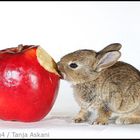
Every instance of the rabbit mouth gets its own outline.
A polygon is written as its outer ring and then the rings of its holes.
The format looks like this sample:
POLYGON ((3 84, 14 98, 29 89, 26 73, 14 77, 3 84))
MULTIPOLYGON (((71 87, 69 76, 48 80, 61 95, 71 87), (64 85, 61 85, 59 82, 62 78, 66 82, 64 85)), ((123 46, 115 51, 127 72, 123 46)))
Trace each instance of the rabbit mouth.
POLYGON ((64 79, 64 74, 62 74, 62 73, 59 69, 58 72, 60 76, 61 79, 64 79))
POLYGON ((63 72, 60 72, 61 78, 63 80, 65 80, 73 83, 73 79, 69 76, 63 72))
POLYGON ((61 79, 65 79, 66 81, 66 74, 60 71, 59 72, 59 73, 61 77, 61 79))

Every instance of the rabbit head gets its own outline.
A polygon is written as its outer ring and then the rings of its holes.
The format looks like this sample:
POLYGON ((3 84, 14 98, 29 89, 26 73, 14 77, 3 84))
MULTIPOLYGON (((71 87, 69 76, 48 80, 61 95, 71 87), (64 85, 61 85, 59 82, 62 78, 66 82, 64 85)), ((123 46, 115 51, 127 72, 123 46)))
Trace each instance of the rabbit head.
POLYGON ((101 51, 97 52, 93 50, 78 50, 74 52, 68 54, 61 58, 60 62, 58 62, 58 68, 60 72, 64 79, 70 81, 74 84, 84 83, 90 81, 95 80, 99 76, 102 71, 110 67, 116 63, 119 58, 120 58, 121 54, 119 51, 121 47, 121 44, 117 43, 115 43, 109 45, 103 49, 101 51))

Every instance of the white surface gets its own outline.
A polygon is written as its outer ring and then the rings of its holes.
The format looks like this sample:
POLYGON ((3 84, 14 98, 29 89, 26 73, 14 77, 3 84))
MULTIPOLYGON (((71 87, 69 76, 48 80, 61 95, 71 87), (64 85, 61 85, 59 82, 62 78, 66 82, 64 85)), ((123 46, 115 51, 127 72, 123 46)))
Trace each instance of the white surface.
MULTIPOLYGON (((121 60, 125 61, 132 64, 139 69, 140 69, 140 20, 140 2, 0 2, 0 49, 16 46, 19 44, 40 44, 57 62, 64 55, 72 51, 79 49, 93 49, 97 51, 109 44, 115 42, 120 42, 123 46, 121 50, 122 54, 121 60)), ((30 137, 30 132, 41 133, 49 133, 47 137, 54 138, 82 138, 109 137, 114 138, 118 137, 135 138, 140 138, 140 125, 120 126, 111 124, 107 126, 92 126, 86 123, 84 124, 75 124, 71 123, 71 118, 77 112, 79 108, 73 98, 72 94, 72 90, 69 83, 61 81, 58 97, 49 115, 46 119, 36 123, 27 124, 14 122, 8 122, 0 121, 0 132, 1 138, 6 136, 17 138, 12 132, 19 133, 20 139, 24 133, 30 137)))
POLYGON ((110 124, 105 126, 95 125, 91 125, 88 123, 86 123, 76 124, 71 121, 71 117, 70 116, 60 115, 56 114, 58 115, 51 115, 47 116, 47 118, 39 122, 31 123, 24 123, 12 122, 8 122, 0 121, 0 130, 1 128, 0 134, 1 138, 139 138, 139 132, 140 126, 138 125, 114 125, 114 124, 110 122, 110 124))

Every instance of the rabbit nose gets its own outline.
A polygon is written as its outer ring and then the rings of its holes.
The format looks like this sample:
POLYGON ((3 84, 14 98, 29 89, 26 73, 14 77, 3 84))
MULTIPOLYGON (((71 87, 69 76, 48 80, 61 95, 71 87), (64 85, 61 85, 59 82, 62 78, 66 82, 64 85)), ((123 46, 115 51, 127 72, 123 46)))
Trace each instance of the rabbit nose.
POLYGON ((62 79, 64 79, 63 75, 61 71, 62 71, 62 67, 60 63, 60 62, 57 63, 58 71, 62 79))
POLYGON ((58 61, 57 66, 59 71, 63 71, 63 67, 61 63, 59 62, 58 61))
POLYGON ((59 69, 60 63, 61 62, 57 62, 57 65, 59 69))
POLYGON ((59 72, 61 68, 60 67, 60 62, 58 62, 57 65, 59 72))

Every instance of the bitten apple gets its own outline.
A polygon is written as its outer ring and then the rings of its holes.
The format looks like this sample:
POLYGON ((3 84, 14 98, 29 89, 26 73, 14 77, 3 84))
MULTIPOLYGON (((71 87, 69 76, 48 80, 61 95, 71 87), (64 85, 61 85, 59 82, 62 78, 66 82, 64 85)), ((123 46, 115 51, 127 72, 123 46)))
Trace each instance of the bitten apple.
POLYGON ((18 47, 5 49, 0 51, 0 119, 7 120, 12 120, 24 122, 31 122, 38 121, 42 119, 48 114, 52 107, 54 103, 57 96, 59 85, 60 76, 59 75, 57 71, 57 66, 55 62, 51 56, 44 50, 40 46, 28 45, 19 45, 18 47))

